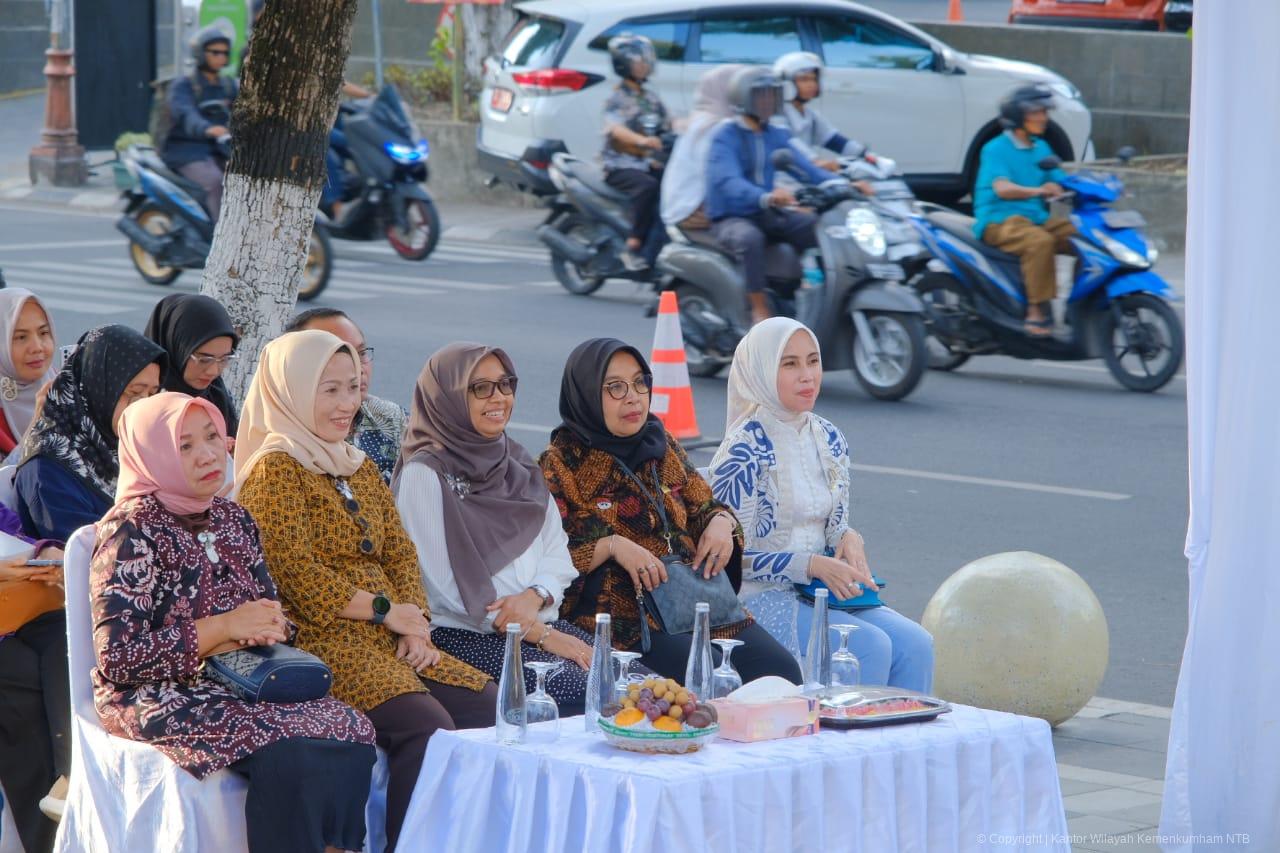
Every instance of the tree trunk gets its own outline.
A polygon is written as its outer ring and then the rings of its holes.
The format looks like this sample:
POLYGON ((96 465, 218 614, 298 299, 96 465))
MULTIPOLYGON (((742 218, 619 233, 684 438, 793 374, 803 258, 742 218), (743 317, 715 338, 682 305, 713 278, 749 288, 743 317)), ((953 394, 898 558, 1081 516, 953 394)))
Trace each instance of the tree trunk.
POLYGON ((499 5, 479 5, 469 4, 455 7, 455 12, 460 10, 466 39, 464 50, 464 66, 469 77, 478 81, 482 76, 482 66, 484 59, 499 52, 503 41, 517 19, 517 14, 512 2, 507 0, 499 5))
POLYGON ((318 200, 325 178, 325 158, 350 45, 350 32, 358 0, 270 0, 257 23, 243 69, 243 84, 232 115, 233 153, 225 178, 221 213, 204 273, 202 292, 223 303, 241 334, 238 358, 223 377, 235 399, 243 399, 263 345, 280 333, 293 312, 311 235, 318 200))

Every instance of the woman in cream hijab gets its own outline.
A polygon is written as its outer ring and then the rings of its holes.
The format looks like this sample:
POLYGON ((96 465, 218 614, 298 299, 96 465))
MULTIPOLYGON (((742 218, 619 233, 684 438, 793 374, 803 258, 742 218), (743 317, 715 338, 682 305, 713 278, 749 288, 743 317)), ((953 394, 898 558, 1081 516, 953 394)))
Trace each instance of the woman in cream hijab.
POLYGON ((746 537, 741 595, 761 623, 795 654, 806 648, 813 607, 797 590, 816 580, 831 590, 830 622, 857 626, 848 643, 861 663, 862 683, 929 691, 933 667, 932 638, 922 627, 883 605, 859 607, 858 597, 878 589, 869 569, 862 538, 849 524, 849 446, 838 427, 812 412, 821 387, 822 369, 818 340, 806 326, 792 319, 775 317, 755 325, 739 344, 729 373, 726 435, 710 466, 713 496, 731 508, 741 521, 746 537))
POLYGON ((706 165, 714 129, 735 114, 728 100, 729 85, 734 74, 746 66, 734 64, 716 66, 700 78, 694 91, 694 107, 686 127, 677 140, 665 169, 661 190, 661 218, 667 226, 682 226, 695 230, 709 228, 709 223, 701 212, 706 190, 706 165))
POLYGON ((360 361, 352 347, 326 331, 310 330, 286 334, 265 346, 242 410, 235 463, 238 500, 257 520, 269 569, 290 618, 299 626, 295 645, 322 658, 334 672, 332 695, 364 712, 374 724, 377 744, 388 752, 390 777, 387 800, 388 850, 394 848, 429 738, 438 728, 467 728, 493 725, 497 691, 488 675, 437 650, 429 640, 429 611, 416 551, 404 529, 393 498, 374 462, 345 440, 360 404, 360 361))

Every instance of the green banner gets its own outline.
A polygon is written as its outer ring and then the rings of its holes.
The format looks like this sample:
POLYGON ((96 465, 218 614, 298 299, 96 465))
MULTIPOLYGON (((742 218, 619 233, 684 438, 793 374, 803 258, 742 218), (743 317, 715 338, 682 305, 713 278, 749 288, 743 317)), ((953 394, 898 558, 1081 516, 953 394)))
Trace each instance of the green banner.
POLYGON ((250 22, 249 13, 249 0, 201 0, 198 22, 200 28, 212 25, 218 26, 232 36, 232 48, 230 62, 225 73, 234 76, 239 74, 239 66, 247 40, 250 22))

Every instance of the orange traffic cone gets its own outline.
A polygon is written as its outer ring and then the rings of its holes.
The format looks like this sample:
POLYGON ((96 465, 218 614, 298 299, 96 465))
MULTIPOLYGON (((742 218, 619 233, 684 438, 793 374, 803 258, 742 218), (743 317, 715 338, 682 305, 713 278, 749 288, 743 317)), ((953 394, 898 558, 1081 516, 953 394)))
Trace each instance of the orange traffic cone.
POLYGON ((654 374, 651 410, 664 424, 668 432, 679 440, 700 438, 695 411, 675 292, 663 291, 660 298, 654 342, 650 361, 654 374))
POLYGON ((962 4, 960 0, 950 0, 948 14, 948 22, 963 22, 962 4))

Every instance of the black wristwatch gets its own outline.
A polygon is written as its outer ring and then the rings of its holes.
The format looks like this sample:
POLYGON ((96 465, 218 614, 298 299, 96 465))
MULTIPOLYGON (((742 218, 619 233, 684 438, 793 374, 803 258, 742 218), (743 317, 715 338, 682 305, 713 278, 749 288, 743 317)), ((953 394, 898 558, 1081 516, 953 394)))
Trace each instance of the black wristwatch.
POLYGON ((543 609, 554 605, 554 597, 546 588, 539 584, 534 584, 527 588, 540 597, 542 604, 543 609))
POLYGON ((372 600, 372 606, 373 614, 372 623, 376 625, 382 625, 392 606, 390 599, 383 593, 380 592, 375 594, 372 600))

